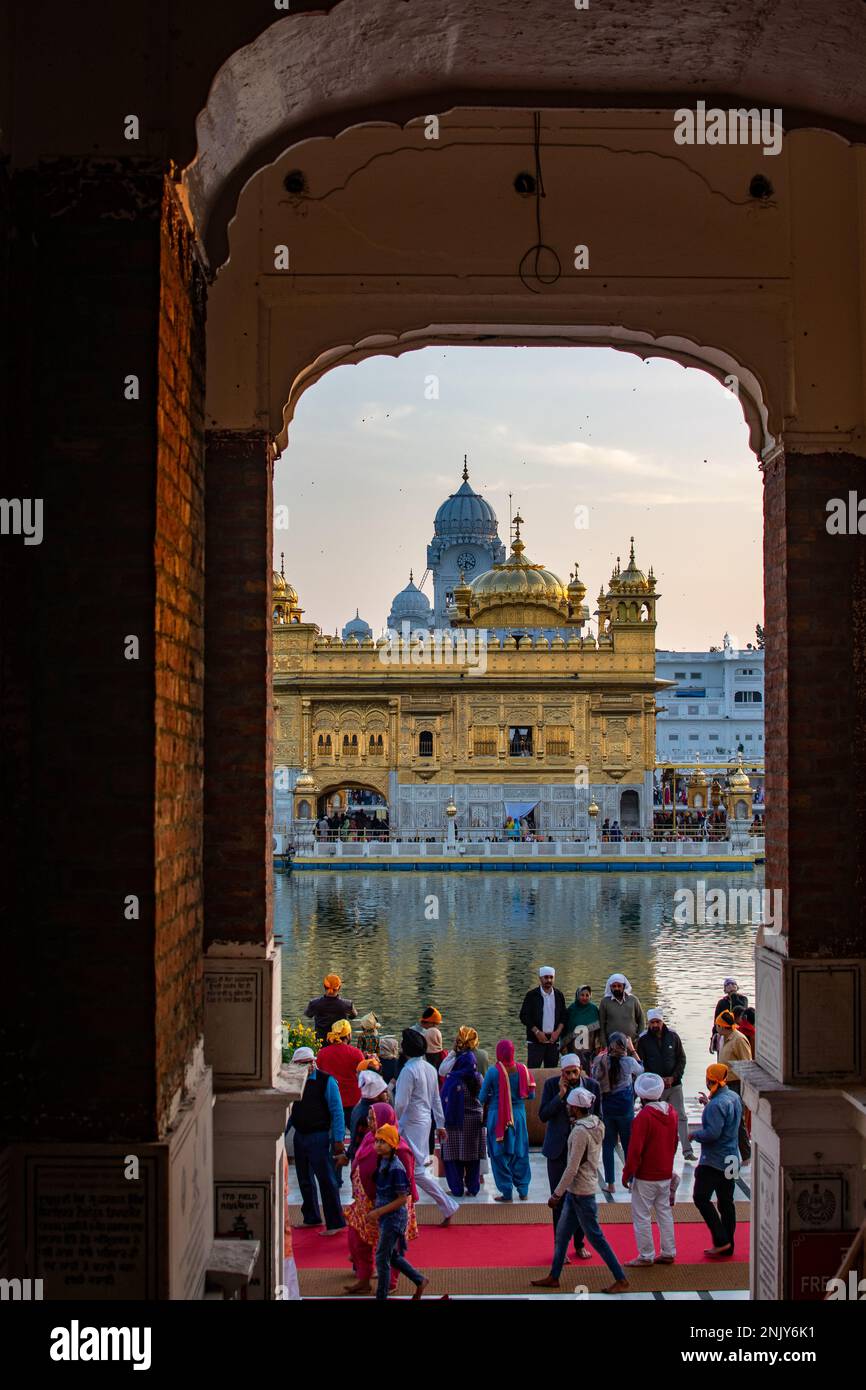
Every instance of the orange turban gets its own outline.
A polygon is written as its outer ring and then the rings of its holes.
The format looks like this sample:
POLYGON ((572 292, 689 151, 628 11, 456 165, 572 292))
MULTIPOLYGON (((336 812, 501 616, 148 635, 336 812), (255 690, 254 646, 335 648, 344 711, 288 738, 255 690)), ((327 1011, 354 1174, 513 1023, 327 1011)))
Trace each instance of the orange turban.
POLYGON ((392 1150, 396 1151, 400 1142, 400 1138, 397 1126, 390 1124, 385 1124, 377 1129, 375 1133, 375 1139, 386 1142, 392 1150))
POLYGON ((715 1063, 708 1066, 706 1073, 706 1079, 710 1089, 711 1094, 721 1087, 727 1085, 728 1072, 728 1068, 725 1064, 715 1063))
POLYGON ((457 1037, 457 1042, 463 1046, 473 1049, 477 1046, 478 1040, 478 1035, 475 1029, 467 1026, 463 1026, 458 1030, 457 1037))
POLYGON ((733 1030, 737 1027, 733 1013, 729 1010, 724 1010, 716 1017, 715 1024, 717 1028, 725 1028, 733 1030))
POLYGON ((356 1071, 357 1075, 368 1069, 380 1072, 381 1068, 379 1058, 374 1055, 368 1058, 364 1058, 357 1066, 356 1071))
POLYGON ((421 1022, 427 1027, 438 1026, 442 1021, 442 1016, 435 1006, 430 1006, 421 1014, 421 1022))
POLYGON ((327 993, 335 995, 339 993, 342 983, 341 978, 336 973, 332 973, 326 976, 323 981, 324 987, 327 993))

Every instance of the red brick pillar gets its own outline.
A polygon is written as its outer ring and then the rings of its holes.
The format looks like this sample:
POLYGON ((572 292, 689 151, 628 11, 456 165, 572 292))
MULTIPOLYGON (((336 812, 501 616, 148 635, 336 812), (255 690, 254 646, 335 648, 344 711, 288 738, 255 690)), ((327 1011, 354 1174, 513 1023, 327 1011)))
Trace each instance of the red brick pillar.
POLYGON ((756 1062, 737 1064, 752 1119, 750 1291, 756 1300, 814 1298, 814 1280, 833 1278, 841 1258, 838 1250, 814 1244, 827 1238, 810 1202, 816 1192, 833 1208, 828 1227, 849 1243, 862 1221, 864 1203, 862 1117, 851 1091, 866 1078, 864 1035, 866 813, 866 535, 857 532, 857 500, 866 494, 865 461, 846 454, 779 455, 765 463, 765 565, 767 820, 767 888, 783 892, 782 930, 765 930, 756 951, 756 1062), (854 533, 833 534, 834 499, 847 515, 854 493, 854 533))
POLYGON ((269 943, 272 935, 272 626, 271 615, 273 451, 266 431, 209 431, 207 435, 206 464, 207 530, 205 792, 205 945, 221 942, 269 943))
POLYGON ((843 499, 847 510, 850 491, 866 500, 866 461, 847 454, 780 455, 765 465, 765 566, 767 821, 767 885, 784 891, 783 927, 790 955, 825 957, 866 955, 866 514, 863 519, 864 534, 831 534, 827 528, 830 499, 843 499))
POLYGON ((183 214, 159 167, 137 162, 67 160, 17 174, 12 184, 8 313, 16 349, 5 357, 9 422, 3 493, 42 502, 41 543, 3 537, 2 731, 4 779, 0 841, 16 862, 15 877, 3 877, 5 965, 12 987, 3 998, 2 1135, 8 1140, 9 1274, 44 1278, 46 1298, 198 1297, 212 1232, 210 1079, 202 1060, 201 953, 204 279, 183 214), (171 1231, 174 1176, 183 1170, 189 1190, 182 1222, 171 1231), (124 1155, 136 1156, 141 1175, 124 1179, 124 1155), (110 1249, 98 1231, 123 1231, 110 1249))
POLYGON ((218 1088, 270 1086, 280 1061, 273 1042, 279 1023, 279 957, 272 942, 272 708, 273 704, 271 591, 273 450, 266 431, 211 431, 207 432, 206 465, 205 790, 205 970, 206 1048, 218 1088))
POLYGON ((10 312, 18 346, 8 360, 14 448, 5 459, 4 495, 42 500, 43 533, 40 545, 4 536, 4 709, 4 845, 18 861, 18 877, 5 883, 10 926, 5 941, 24 987, 3 1003, 20 1058, 2 1069, 20 1132, 71 1139, 115 1134, 155 1136, 166 1123, 201 1025, 200 968, 202 450, 204 284, 183 219, 159 170, 130 162, 119 169, 68 161, 18 175, 13 185, 10 312), (105 1067, 122 1038, 123 1066, 105 1067))

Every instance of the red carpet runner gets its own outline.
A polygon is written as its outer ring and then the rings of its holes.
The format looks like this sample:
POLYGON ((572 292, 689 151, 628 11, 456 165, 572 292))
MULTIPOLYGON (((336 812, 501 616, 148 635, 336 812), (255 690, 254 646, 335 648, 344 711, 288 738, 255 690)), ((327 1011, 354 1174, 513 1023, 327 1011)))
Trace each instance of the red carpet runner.
MULTIPOLYGON (((421 1227, 418 1238, 409 1243, 408 1259, 420 1268, 473 1268, 536 1267, 549 1265, 553 1251, 553 1231, 551 1224, 511 1226, 499 1225, 489 1226, 421 1227)), ((299 1270, 312 1269, 350 1268, 346 1234, 325 1238, 314 1229, 296 1227, 292 1232, 294 1255, 299 1270)), ((705 1258, 703 1251, 712 1243, 703 1222, 676 1224, 677 1262, 682 1264, 719 1263, 705 1258)), ((633 1258, 637 1253, 631 1224, 605 1224, 602 1231, 621 1263, 633 1258)), ((736 1234, 736 1252, 732 1262, 747 1262, 749 1246, 749 1225, 740 1221, 736 1234)), ((593 1251, 593 1260, 579 1263, 587 1268, 604 1264, 593 1251)), ((658 1234, 655 1230, 656 1246, 658 1250, 658 1234)))

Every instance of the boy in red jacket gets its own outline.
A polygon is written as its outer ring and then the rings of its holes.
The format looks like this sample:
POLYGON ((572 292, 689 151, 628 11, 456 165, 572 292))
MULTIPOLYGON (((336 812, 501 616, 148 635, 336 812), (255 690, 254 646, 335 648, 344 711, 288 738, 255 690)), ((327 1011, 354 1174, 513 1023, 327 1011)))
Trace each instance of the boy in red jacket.
POLYGON ((623 1185, 632 1190, 632 1216, 638 1252, 637 1257, 627 1262, 630 1267, 673 1263, 676 1255, 672 1181, 674 1157, 678 1141, 678 1116, 673 1107, 661 1099, 664 1092, 664 1080, 654 1073, 644 1073, 635 1080, 635 1091, 643 1105, 633 1124, 623 1176, 623 1185), (652 1227, 653 1211, 659 1228, 661 1249, 656 1257, 652 1227))

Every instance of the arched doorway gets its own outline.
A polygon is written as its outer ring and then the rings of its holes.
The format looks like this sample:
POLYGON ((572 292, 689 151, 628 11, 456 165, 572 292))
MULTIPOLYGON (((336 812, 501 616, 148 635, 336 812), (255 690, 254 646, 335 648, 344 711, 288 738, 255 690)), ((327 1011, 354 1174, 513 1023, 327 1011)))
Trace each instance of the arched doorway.
POLYGON ((620 809, 619 820, 622 829, 637 829, 640 825, 640 799, 637 791, 630 789, 622 793, 620 799, 620 809))
MULTIPOLYGON (((864 688, 854 640, 864 597, 853 546, 826 533, 825 502, 863 487, 860 163, 864 124, 857 21, 850 7, 798 8, 786 32, 797 61, 778 65, 779 10, 740 3, 694 15, 713 68, 698 64, 683 98, 675 43, 660 54, 646 7, 630 7, 618 40, 576 42, 574 9, 544 0, 533 11, 541 41, 515 78, 514 53, 524 53, 521 10, 435 0, 424 11, 367 0, 369 62, 357 64, 357 3, 271 23, 274 9, 221 9, 218 23, 179 23, 169 46, 156 25, 131 44, 101 13, 62 6, 39 35, 17 24, 12 47, 55 73, 65 109, 79 113, 40 151, 39 82, 17 82, 16 121, 3 123, 2 153, 12 144, 11 318, 27 347, 12 360, 2 424, 29 442, 14 454, 24 496, 59 496, 69 504, 63 545, 51 548, 51 576, 40 575, 31 550, 5 545, 13 651, 23 672, 9 702, 13 764, 5 839, 27 867, 11 884, 16 949, 37 955, 38 995, 7 1002, 18 1051, 11 1067, 15 1174, 60 1133, 96 1163, 114 1157, 111 1141, 151 1144, 172 1167, 190 1133, 186 1097, 211 1116, 201 1044, 203 1021, 240 967, 253 982, 229 1029, 209 1028, 208 1055, 221 1094, 247 1087, 265 1117, 272 1080, 272 952, 269 907, 270 752, 269 467, 293 385, 322 355, 376 339, 393 345, 417 328, 509 326, 520 341, 542 320, 551 337, 615 322, 718 346, 751 366, 768 406, 769 432, 787 448, 764 458, 767 570, 769 873, 785 896, 785 931, 761 960, 759 1059, 777 1083, 763 1092, 778 1142, 758 1138, 762 1283, 766 1299, 787 1291, 786 1181, 814 1160, 799 1148, 798 1086, 820 1085, 846 1172, 863 1171, 839 1080, 863 1082, 863 1055, 809 1049, 813 978, 838 962, 836 1039, 849 1040, 861 1011, 864 830, 855 805, 829 874, 817 826, 835 823, 837 777, 815 786, 812 710, 826 711, 828 746, 848 747, 859 779, 864 688), (504 211, 532 140, 513 118, 538 105, 559 108, 585 136, 548 183, 546 236, 565 254, 579 236, 589 241, 593 265, 533 294, 514 272, 525 243, 504 211), (722 173, 711 151, 670 145, 671 109, 718 91, 788 109, 796 130, 762 194, 751 192, 756 152, 725 149, 722 173), (311 260, 318 224, 289 224, 290 275, 275 275, 271 219, 294 216, 291 187, 269 185, 261 223, 239 214, 230 235, 240 281, 225 277, 229 226, 244 181, 293 145, 323 212, 360 192, 370 211, 349 202, 311 260), (459 118, 474 175, 440 141, 411 186, 401 171, 382 198, 337 136, 361 120, 389 123, 406 139, 406 151, 370 150, 369 172, 419 162, 425 111, 449 112, 458 101, 485 109, 459 118), (71 1002, 79 1018, 99 1015, 109 1041, 123 1036, 128 1072, 94 1067, 92 1032, 71 1029, 62 1088, 20 1128, 20 1110, 51 1070, 43 1052, 51 1018, 71 1002), (65 62, 70 48, 91 51, 148 97, 141 155, 108 102, 98 111, 87 98, 93 70, 65 62), (134 883, 141 916, 112 981, 112 1019, 90 965, 117 950, 117 906, 134 883), (104 386, 142 332, 148 340, 136 404, 104 386), (51 815, 49 785, 60 778, 77 810, 65 836, 21 838, 51 815), (196 248, 210 249, 216 352, 205 404, 203 358, 206 275, 196 248), (102 659, 128 628, 141 637, 140 664, 102 659), (28 892, 53 873, 64 880, 63 913, 28 892), (67 632, 70 592, 93 618, 86 642, 67 632), (122 524, 101 525, 112 453, 125 461, 111 476, 122 524), (665 171, 646 197, 630 175, 637 162, 665 171), (106 712, 129 710, 131 670, 144 674, 133 715, 106 722, 106 712), (176 195, 175 172, 195 165, 198 187, 176 195), (68 942, 86 920, 89 949, 75 959, 68 942), (503 150, 488 159, 481 127, 497 130, 503 150), (50 967, 60 944, 70 965, 55 985, 50 967), (318 93, 344 92, 339 111, 324 109, 318 93), (240 369, 235 375, 226 333, 233 328, 240 369), (569 108, 581 90, 592 117, 569 108), (415 209, 421 229, 391 216, 415 209), (808 824, 787 809, 809 805, 808 824), (81 370, 56 374, 59 357, 81 370)), ((149 1214, 160 1253, 188 1240, 189 1264, 160 1259, 159 1292, 196 1297, 211 1211, 209 1118, 194 1143, 200 1222, 175 1223, 177 1204, 159 1200, 149 1214)), ((862 1188, 852 1183, 848 1211, 862 1212, 862 1188)), ((263 1176, 237 1160, 237 1184, 263 1176)))

